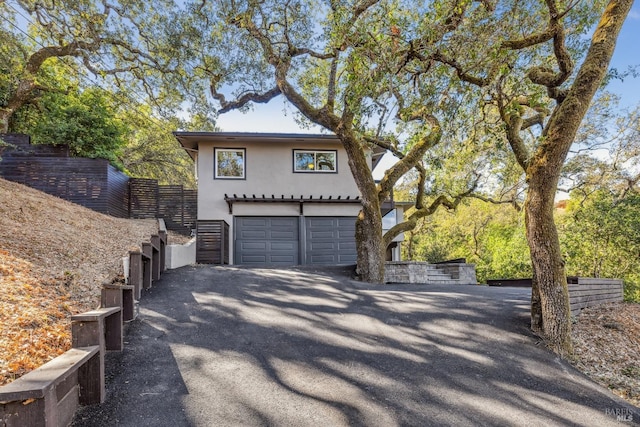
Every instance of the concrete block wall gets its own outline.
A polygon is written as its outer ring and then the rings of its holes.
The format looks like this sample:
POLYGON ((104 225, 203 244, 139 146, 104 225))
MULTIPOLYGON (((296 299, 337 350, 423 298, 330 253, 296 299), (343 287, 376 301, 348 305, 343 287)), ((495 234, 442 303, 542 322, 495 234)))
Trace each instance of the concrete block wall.
POLYGON ((385 268, 385 283, 410 283, 433 284, 450 284, 454 285, 463 284, 477 284, 475 269, 475 265, 462 263, 438 264, 429 264, 424 262, 414 261, 395 261, 393 262, 387 262, 385 268))

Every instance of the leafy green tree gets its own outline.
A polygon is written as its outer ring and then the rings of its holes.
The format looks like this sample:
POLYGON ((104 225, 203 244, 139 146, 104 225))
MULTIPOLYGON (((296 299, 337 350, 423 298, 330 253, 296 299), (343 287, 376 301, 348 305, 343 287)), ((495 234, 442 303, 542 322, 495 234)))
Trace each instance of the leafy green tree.
POLYGON ((127 124, 129 130, 126 135, 127 144, 121 148, 119 158, 127 173, 132 176, 157 179, 161 185, 182 185, 188 188, 195 188, 194 162, 184 150, 177 144, 172 132, 177 129, 215 130, 207 118, 195 116, 187 122, 176 119, 163 119, 157 118, 150 121, 151 110, 150 106, 140 106, 138 110, 133 112, 127 111, 122 113, 121 120, 127 124))
POLYGON ((38 99, 22 107, 14 114, 10 131, 29 134, 35 144, 68 145, 71 155, 92 158, 103 158, 122 169, 119 159, 119 152, 126 143, 125 137, 127 126, 117 118, 117 107, 113 102, 113 94, 98 88, 90 88, 80 89, 65 78, 64 84, 57 84, 61 88, 66 86, 66 90, 48 91, 38 99))
POLYGON ((192 165, 188 156, 177 148, 171 131, 184 124, 172 118, 187 99, 194 107, 187 110, 205 128, 213 123, 204 88, 189 79, 194 73, 189 61, 193 54, 189 44, 183 42, 182 29, 169 17, 178 7, 171 1, 155 2, 151 9, 145 1, 128 0, 123 3, 107 3, 90 0, 56 2, 22 0, 14 2, 0 2, 0 32, 3 42, 0 46, 0 132, 19 131, 30 134, 34 143, 69 144, 73 155, 107 158, 115 165, 133 174, 157 178, 162 182, 181 183, 193 187, 192 165))
POLYGON ((571 3, 547 0, 540 10, 531 9, 525 17, 510 15, 517 20, 525 19, 521 35, 506 33, 498 43, 492 43, 489 50, 496 49, 499 67, 493 79, 484 78, 494 70, 494 66, 477 67, 477 63, 451 54, 443 56, 443 61, 455 68, 461 80, 486 91, 490 101, 486 104, 499 114, 503 125, 504 133, 513 153, 526 176, 528 188, 525 204, 525 221, 533 268, 533 280, 531 312, 531 328, 543 336, 554 351, 561 355, 572 354, 570 312, 566 277, 557 230, 553 220, 554 201, 563 165, 594 95, 605 78, 619 32, 632 6, 633 0, 610 0, 604 8, 601 4, 571 3), (595 17, 600 20, 587 47, 582 34, 590 28, 595 17), (538 21, 542 26, 530 26, 531 20, 538 21))
POLYGON ((187 100, 191 101, 195 112, 207 111, 208 105, 205 88, 190 77, 196 74, 189 59, 195 56, 190 44, 184 42, 183 30, 171 17, 180 10, 172 0, 157 0, 151 8, 146 1, 135 0, 113 3, 94 0, 17 0, 13 2, 0 2, 0 34, 4 43, 0 49, 0 133, 6 133, 13 115, 22 107, 47 93, 59 89, 49 86, 45 68, 53 61, 62 59, 71 74, 97 78, 108 87, 138 94, 138 102, 154 104, 156 112, 171 114, 187 100), (23 29, 25 19, 28 25, 23 29))
POLYGON ((484 283, 487 279, 500 278, 531 277, 531 264, 524 231, 524 219, 522 214, 511 206, 503 204, 497 205, 472 198, 462 202, 455 211, 441 210, 422 220, 421 226, 409 234, 404 246, 406 259, 436 262, 464 257, 468 262, 475 264, 478 280, 484 283))
POLYGON ((578 276, 620 278, 625 281, 625 300, 640 302, 640 266, 638 262, 640 251, 640 195, 635 192, 627 193, 623 199, 618 199, 615 193, 607 189, 596 190, 586 201, 580 192, 575 192, 569 202, 565 213, 561 215, 558 222, 563 252, 569 274, 578 276))

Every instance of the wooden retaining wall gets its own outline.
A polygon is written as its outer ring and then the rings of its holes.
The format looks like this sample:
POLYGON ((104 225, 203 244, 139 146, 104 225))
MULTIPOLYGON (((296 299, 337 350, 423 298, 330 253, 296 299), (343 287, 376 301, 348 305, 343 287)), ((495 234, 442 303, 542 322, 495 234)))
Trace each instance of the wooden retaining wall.
MULTIPOLYGON (((609 302, 622 302, 624 299, 623 286, 623 281, 619 279, 597 278, 587 278, 583 277, 569 276, 567 279, 569 294, 571 314, 578 315, 581 309, 609 302)), ((532 287, 532 278, 521 278, 519 279, 499 279, 487 280, 488 286, 521 287, 532 287)))
MULTIPOLYGON (((136 284, 130 283, 125 285, 107 285, 102 289, 101 308, 71 316, 72 334, 72 349, 10 383, 0 388, 0 425, 7 427, 38 426, 51 427, 65 426, 70 424, 79 405, 101 404, 106 399, 105 386, 105 352, 110 351, 122 351, 124 346, 124 324, 135 319, 137 310, 135 308, 142 294, 136 284)), ((151 287, 165 269, 164 261, 166 241, 166 230, 162 221, 159 221, 159 231, 146 242, 142 243, 144 255, 141 262, 131 267, 134 263, 130 262, 129 279, 133 276, 148 278, 147 282, 139 283, 146 288, 151 287)), ((135 257, 138 252, 132 251, 128 256, 135 257)))
POLYGON ((619 279, 593 278, 574 277, 568 277, 568 284, 571 314, 578 315, 581 309, 609 302, 622 302, 624 298, 623 289, 623 281, 619 279))

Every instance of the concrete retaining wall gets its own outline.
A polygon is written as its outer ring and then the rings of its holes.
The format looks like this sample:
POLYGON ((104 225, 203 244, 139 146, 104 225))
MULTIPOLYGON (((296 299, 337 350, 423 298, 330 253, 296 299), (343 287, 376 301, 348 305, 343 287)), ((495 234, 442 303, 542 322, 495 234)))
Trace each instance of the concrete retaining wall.
POLYGON ((168 245, 166 249, 166 267, 169 269, 175 269, 184 266, 194 264, 196 263, 196 239, 194 238, 184 245, 168 245))
POLYGON ((386 263, 385 272, 385 283, 448 284, 458 285, 469 284, 477 284, 475 268, 475 264, 457 263, 429 264, 424 262, 414 261, 395 261, 386 263))

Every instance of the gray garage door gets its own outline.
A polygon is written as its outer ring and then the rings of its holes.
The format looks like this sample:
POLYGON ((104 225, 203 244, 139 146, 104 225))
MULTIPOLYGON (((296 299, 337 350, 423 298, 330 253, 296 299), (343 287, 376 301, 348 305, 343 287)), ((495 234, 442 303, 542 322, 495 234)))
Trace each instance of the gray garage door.
POLYGON ((299 226, 298 217, 235 217, 234 263, 246 265, 299 265, 299 226))
POLYGON ((355 227, 355 217, 305 217, 305 256, 306 264, 326 264, 330 265, 349 264, 356 264, 355 227))

